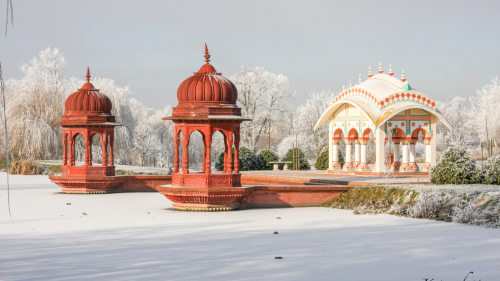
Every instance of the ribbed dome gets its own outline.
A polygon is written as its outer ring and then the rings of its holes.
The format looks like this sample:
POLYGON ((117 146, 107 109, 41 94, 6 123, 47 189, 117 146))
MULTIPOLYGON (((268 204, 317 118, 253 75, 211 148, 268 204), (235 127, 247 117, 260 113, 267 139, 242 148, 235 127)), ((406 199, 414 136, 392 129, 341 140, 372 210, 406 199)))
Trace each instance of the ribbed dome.
POLYGON ((183 81, 179 87, 177 92, 177 96, 179 103, 191 102, 210 103, 216 102, 219 103, 223 103, 236 104, 237 98, 238 96, 236 86, 229 80, 216 71, 214 67, 209 62, 210 57, 206 44, 205 46, 205 52, 206 64, 201 67, 199 71, 192 76, 183 81))
POLYGON ((99 92, 99 90, 94 88, 94 87, 90 82, 90 76, 89 69, 87 69, 87 82, 79 90, 68 97, 65 103, 65 108, 66 112, 93 113, 111 113, 112 108, 112 104, 110 99, 105 95, 99 92))

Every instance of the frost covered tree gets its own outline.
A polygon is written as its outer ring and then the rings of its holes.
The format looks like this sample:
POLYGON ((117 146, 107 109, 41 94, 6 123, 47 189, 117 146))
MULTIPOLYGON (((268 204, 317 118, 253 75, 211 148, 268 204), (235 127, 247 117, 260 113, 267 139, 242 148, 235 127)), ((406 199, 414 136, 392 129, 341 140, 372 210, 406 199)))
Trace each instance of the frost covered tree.
MULTIPOLYGON (((497 139, 495 137, 500 131, 500 124, 498 107, 500 106, 500 87, 498 77, 495 77, 491 82, 476 91, 476 95, 470 98, 471 108, 470 120, 473 124, 472 128, 475 128, 475 132, 481 142, 484 141, 489 144, 489 140, 493 139, 496 145, 498 145, 497 139)), ((491 156, 489 152, 491 152, 488 149, 488 156, 491 156)))
POLYGON ((161 145, 160 141, 158 137, 150 126, 144 122, 142 122, 135 128, 133 142, 135 150, 139 153, 140 157, 141 166, 144 166, 145 159, 147 155, 148 155, 156 150, 160 149, 161 145))
POLYGON ((288 77, 282 74, 274 74, 267 71, 261 67, 253 67, 241 66, 236 73, 229 78, 235 85, 238 91, 238 104, 242 109, 242 115, 251 118, 252 122, 244 122, 241 126, 241 141, 243 145, 256 152, 259 141, 266 131, 266 127, 279 127, 280 119, 281 115, 287 110, 287 103, 295 96, 295 92, 290 87, 288 77))
POLYGON ((462 147, 450 147, 445 152, 437 164, 432 168, 431 177, 431 182, 435 184, 460 184, 481 183, 481 174, 476 165, 476 160, 462 147))

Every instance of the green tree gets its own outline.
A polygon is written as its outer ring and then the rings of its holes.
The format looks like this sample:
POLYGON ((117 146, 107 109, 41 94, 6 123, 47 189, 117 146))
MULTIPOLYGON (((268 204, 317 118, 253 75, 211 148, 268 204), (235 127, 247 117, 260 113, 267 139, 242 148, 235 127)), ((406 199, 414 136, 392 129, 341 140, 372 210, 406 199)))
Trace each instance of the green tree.
MULTIPOLYGON (((329 162, 328 164, 329 158, 329 148, 325 149, 316 160, 315 167, 316 170, 327 170, 329 166, 329 162)), ((344 165, 344 160, 339 149, 339 161, 342 166, 344 165)))
MULTIPOLYGON (((260 161, 255 153, 251 150, 245 147, 240 147, 239 154, 239 171, 247 171, 260 169, 259 166, 260 161)), ((224 168, 224 151, 219 156, 215 163, 215 167, 218 171, 222 171, 224 168)), ((234 170, 234 157, 235 153, 234 149, 232 149, 232 167, 234 170)))
POLYGON ((477 169, 475 160, 463 147, 449 147, 444 153, 440 160, 431 171, 431 182, 435 184, 465 184, 478 183, 482 182, 482 177, 481 172, 477 169))
POLYGON ((268 162, 278 161, 279 158, 278 157, 273 151, 268 149, 264 149, 259 152, 258 157, 262 159, 263 162, 260 168, 260 169, 265 170, 272 170, 273 168, 273 164, 271 164, 268 162))
POLYGON ((310 167, 305 157, 305 156, 304 152, 300 149, 294 148, 296 149, 289 149, 284 158, 284 161, 288 161, 293 163, 288 165, 289 169, 295 170, 297 167, 296 162, 298 156, 300 170, 310 170, 310 167))

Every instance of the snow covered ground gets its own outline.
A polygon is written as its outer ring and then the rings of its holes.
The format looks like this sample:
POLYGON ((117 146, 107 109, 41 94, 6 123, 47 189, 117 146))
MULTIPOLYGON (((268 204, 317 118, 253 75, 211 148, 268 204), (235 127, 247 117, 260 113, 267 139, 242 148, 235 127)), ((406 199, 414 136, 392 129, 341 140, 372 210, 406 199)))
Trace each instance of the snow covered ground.
POLYGON ((75 195, 61 194, 59 187, 51 183, 46 176, 11 176, 11 204, 12 218, 8 217, 5 173, 0 173, 0 280, 386 280, 422 280, 426 278, 437 280, 462 280, 469 271, 475 272, 467 280, 498 280, 500 275, 500 230, 467 225, 406 218, 388 215, 353 215, 352 211, 322 208, 259 209, 216 213, 178 212, 172 210, 171 202, 157 193, 132 193, 93 195, 75 195))

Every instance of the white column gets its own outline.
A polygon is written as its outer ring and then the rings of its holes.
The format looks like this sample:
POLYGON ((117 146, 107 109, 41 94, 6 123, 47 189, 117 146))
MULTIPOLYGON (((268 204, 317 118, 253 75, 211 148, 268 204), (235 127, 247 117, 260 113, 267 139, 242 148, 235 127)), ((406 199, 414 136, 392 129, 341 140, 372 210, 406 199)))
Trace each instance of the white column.
POLYGON ((355 144, 355 163, 358 164, 359 164, 361 160, 361 156, 360 145, 359 141, 356 141, 355 144))
POLYGON ((367 159, 367 144, 361 144, 361 162, 362 164, 366 164, 367 162, 366 157, 367 159))
POLYGON ((333 138, 332 129, 333 123, 331 119, 328 126, 329 128, 329 146, 330 150, 329 153, 329 168, 327 169, 332 170, 333 168, 334 155, 333 152, 334 151, 333 144, 333 138))
POLYGON ((430 164, 431 162, 431 167, 434 167, 436 164, 436 158, 437 154, 436 147, 436 137, 434 137, 436 134, 437 126, 436 121, 436 117, 433 115, 431 115, 431 129, 432 131, 431 136, 431 140, 430 144, 431 148, 430 159, 431 159, 430 164))
POLYGON ((426 144, 426 153, 425 151, 426 155, 426 163, 427 163, 431 164, 432 160, 431 158, 432 152, 431 144, 426 144))
POLYGON ((408 161, 408 144, 406 143, 402 143, 402 159, 402 164, 400 170, 400 172, 402 167, 402 171, 406 171, 404 170, 408 168, 407 167, 409 162, 408 161))
POLYGON ((352 163, 352 143, 349 142, 348 144, 346 141, 346 158, 345 163, 352 163))
POLYGON ((400 150, 399 145, 401 144, 397 143, 394 143, 394 162, 396 163, 400 162, 400 150))
POLYGON ((384 153, 385 139, 385 133, 383 129, 381 128, 377 128, 375 134, 376 155, 376 160, 373 171, 376 172, 384 172, 385 170, 385 157, 384 153))
POLYGON ((416 144, 414 143, 410 143, 410 158, 409 160, 411 164, 415 163, 416 156, 415 147, 416 144))
POLYGON ((332 148, 332 162, 330 164, 333 168, 333 162, 338 162, 339 160, 339 152, 338 145, 340 144, 336 143, 333 143, 332 148))

